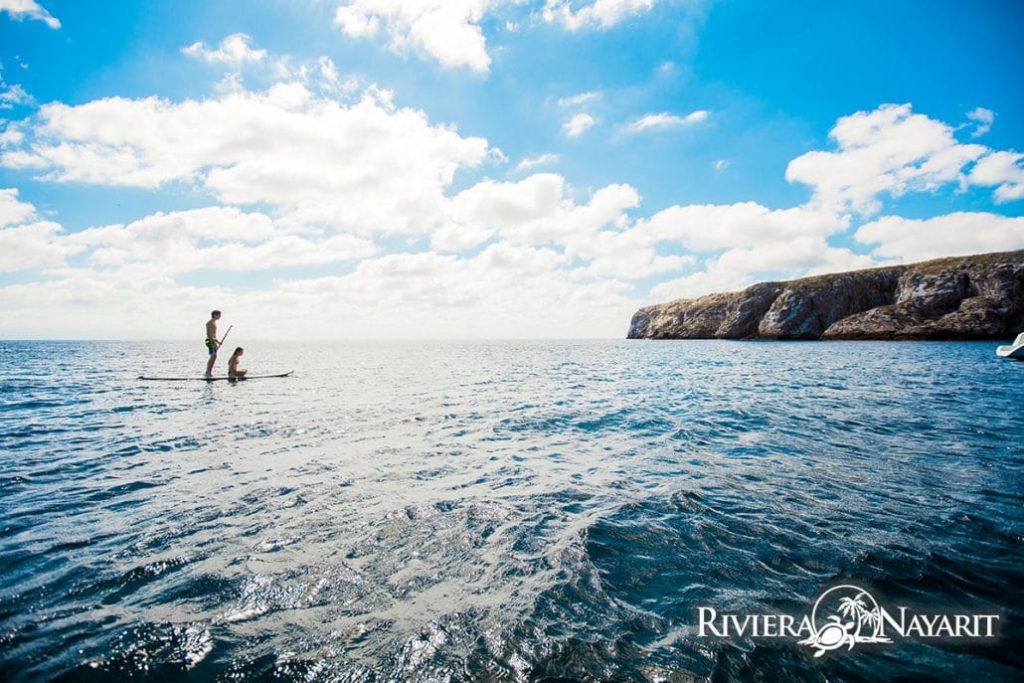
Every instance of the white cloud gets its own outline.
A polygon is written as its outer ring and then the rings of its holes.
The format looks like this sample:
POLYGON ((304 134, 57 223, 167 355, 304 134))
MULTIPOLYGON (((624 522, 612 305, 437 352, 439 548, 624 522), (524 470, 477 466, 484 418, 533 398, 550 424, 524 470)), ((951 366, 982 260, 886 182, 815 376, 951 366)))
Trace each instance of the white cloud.
POLYGON ((9 86, 0 81, 0 110, 6 109, 10 109, 17 105, 30 104, 33 102, 33 98, 18 84, 9 86))
POLYGON ((939 257, 1019 249, 1024 247, 1024 217, 1009 217, 983 212, 957 212, 927 219, 911 219, 895 216, 885 216, 862 226, 856 230, 855 237, 859 243, 875 245, 874 253, 880 257, 905 259, 909 262, 939 257))
MULTIPOLYGON (((2 65, 0 65, 0 110, 7 110, 19 105, 29 105, 34 103, 34 99, 27 93, 21 85, 17 84, 8 84, 4 79, 2 75, 2 65)), ((0 138, 0 144, 4 144, 6 141, 0 138)), ((0 125, 4 125, 4 121, 0 120, 0 125)))
POLYGON ((236 328, 237 338, 251 337, 316 338, 359 337, 435 337, 460 338, 620 336, 631 313, 641 302, 626 295, 629 287, 613 279, 580 283, 565 267, 566 257, 551 249, 495 243, 469 259, 430 253, 399 253, 363 260, 350 274, 279 282, 275 287, 241 294, 224 287, 190 287, 141 265, 112 270, 67 270, 63 278, 0 288, 0 308, 4 320, 16 320, 20 333, 36 336, 66 336, 69 329, 100 330, 98 336, 142 337, 184 336, 200 328, 204 314, 212 305, 223 309, 236 328))
POLYGON ((928 191, 945 184, 995 186, 996 201, 1019 199, 1024 193, 1024 154, 989 150, 986 146, 958 143, 950 126, 911 111, 910 105, 885 105, 872 112, 861 112, 839 119, 830 134, 840 148, 835 152, 811 152, 792 160, 786 178, 810 184, 815 192, 808 205, 775 211, 751 202, 728 205, 696 205, 671 207, 634 226, 652 242, 673 241, 692 251, 709 254, 701 270, 661 283, 651 290, 655 297, 672 298, 739 288, 766 277, 790 277, 868 267, 890 259, 920 260, 934 257, 1013 249, 1024 247, 1024 220, 981 213, 956 213, 919 221, 890 216, 865 224, 854 232, 858 243, 875 245, 870 256, 828 244, 829 237, 848 231, 853 220, 849 212, 870 213, 880 210, 879 194, 896 196, 913 191, 928 191))
POLYGON ((18 123, 0 120, 0 149, 17 146, 23 142, 24 138, 21 127, 18 123))
POLYGON ((287 224, 314 224, 362 234, 425 232, 439 219, 446 189, 458 169, 477 166, 487 158, 488 143, 480 138, 461 138, 453 127, 431 125, 423 111, 393 108, 390 93, 371 87, 360 100, 348 107, 332 99, 317 97, 301 84, 278 84, 264 92, 235 92, 213 99, 175 103, 157 98, 140 99, 110 98, 75 106, 51 104, 41 108, 27 145, 0 154, 0 163, 10 168, 36 169, 45 180, 154 188, 177 181, 196 184, 224 203, 236 205, 267 204, 275 208, 275 219, 287 224))
POLYGON ((645 115, 634 121, 623 126, 623 131, 627 133, 639 133, 651 130, 658 130, 695 125, 706 121, 711 114, 705 110, 696 110, 683 117, 665 112, 645 115))
POLYGON ((1008 151, 991 153, 981 158, 971 171, 968 178, 970 184, 984 186, 996 186, 994 195, 997 202, 1004 202, 1024 198, 1024 154, 1008 151))
POLYGON ((564 123, 563 128, 566 135, 572 139, 581 135, 596 123, 596 119, 592 116, 586 113, 579 113, 574 115, 564 123))
POLYGON ((557 105, 564 108, 569 107, 577 107, 600 98, 601 94, 595 91, 586 92, 571 96, 564 97, 557 100, 557 105))
POLYGON ((411 48, 430 56, 447 68, 467 68, 480 73, 489 73, 491 61, 486 49, 486 42, 480 24, 483 15, 502 0, 350 0, 336 9, 335 22, 346 35, 358 38, 374 37, 383 29, 389 34, 391 50, 401 53, 411 48))
POLYGON ((59 239, 62 232, 61 226, 55 223, 44 221, 23 225, 0 228, 0 272, 13 272, 33 270, 62 264, 71 251, 59 239))
POLYGON ((329 314, 357 326, 360 336, 394 336, 394 329, 404 330, 406 335, 472 338, 599 335, 618 336, 638 301, 625 297, 626 286, 613 280, 579 284, 564 267, 568 259, 552 249, 521 246, 498 242, 469 259, 435 254, 392 254, 361 263, 351 274, 286 284, 284 291, 302 301, 300 312, 309 307, 309 315, 323 319, 322 301, 336 302, 329 314))
POLYGON ((547 0, 541 17, 548 22, 557 22, 572 32, 587 27, 595 27, 601 29, 608 29, 627 19, 647 12, 656 4, 657 0, 597 0, 576 9, 566 0, 547 0))
POLYGON ((476 225, 468 225, 452 221, 445 223, 431 234, 430 242, 433 249, 440 252, 462 252, 484 244, 494 236, 494 230, 476 225))
POLYGON ((432 236, 432 244, 436 249, 460 250, 479 245, 493 238, 510 245, 561 249, 563 254, 583 264, 573 269, 574 276, 580 278, 611 277, 623 280, 639 279, 678 269, 693 262, 693 256, 659 256, 656 249, 657 240, 647 231, 632 229, 628 211, 640 206, 640 198, 635 189, 627 185, 610 185, 593 192, 586 204, 577 204, 572 197, 573 193, 563 177, 555 174, 536 174, 517 182, 483 181, 454 197, 449 211, 450 221, 432 236))
POLYGON ((60 21, 34 0, 0 0, 0 13, 8 13, 13 19, 20 20, 27 18, 43 21, 48 26, 52 29, 59 29, 61 25, 60 21))
POLYGON ((698 260, 692 255, 658 255, 656 246, 640 232, 628 230, 602 230, 585 238, 577 240, 566 252, 585 260, 586 265, 577 270, 576 274, 589 277, 611 277, 623 280, 636 280, 678 271, 695 264, 698 260))
POLYGON ((312 239, 278 230, 269 217, 258 213, 245 213, 233 207, 211 207, 202 209, 151 215, 129 224, 91 228, 68 236, 64 241, 70 245, 91 251, 88 260, 95 267, 121 267, 133 263, 146 263, 155 271, 170 273, 187 272, 205 268, 224 271, 257 270, 286 266, 315 265, 360 259, 374 255, 377 250, 371 241, 347 235, 335 235, 325 239, 312 239))
POLYGON ((664 298, 694 297, 716 291, 729 291, 741 288, 767 277, 795 277, 822 272, 832 272, 875 265, 875 259, 829 245, 826 239, 849 228, 849 218, 810 207, 799 207, 772 210, 752 201, 728 205, 698 205, 674 206, 657 213, 649 219, 638 221, 632 231, 642 234, 652 244, 665 243, 683 247, 689 251, 709 254, 701 270, 660 283, 651 289, 652 296, 664 298))
POLYGON ((323 54, 314 60, 295 60, 291 55, 272 55, 265 49, 258 49, 253 46, 251 37, 243 33, 235 33, 224 38, 216 48, 212 49, 199 41, 181 49, 182 54, 210 64, 225 66, 231 68, 214 88, 220 94, 238 93, 246 90, 243 73, 254 76, 264 83, 298 83, 316 93, 335 98, 349 99, 364 86, 362 80, 354 75, 343 76, 332 59, 323 54))
POLYGON ((652 288, 652 295, 665 299, 696 297, 713 292, 732 291, 741 289, 767 277, 783 279, 814 274, 871 267, 878 264, 872 257, 855 254, 847 249, 831 247, 821 237, 805 236, 788 241, 767 243, 751 247, 736 247, 706 260, 704 270, 661 283, 652 288))
POLYGON ((673 206, 637 223, 636 229, 649 235, 652 240, 677 242, 694 251, 705 252, 731 248, 757 246, 779 243, 784 244, 794 239, 809 236, 820 238, 842 231, 849 226, 848 219, 829 212, 807 207, 773 210, 752 201, 727 205, 697 205, 673 206))
POLYGON ((0 272, 18 272, 59 265, 63 263, 66 255, 75 251, 74 247, 59 242, 62 232, 61 226, 55 223, 46 221, 34 221, 37 217, 35 208, 32 204, 18 200, 18 190, 14 188, 0 189, 0 272))
MULTIPOLYGON (((412 50, 436 60, 445 68, 467 68, 481 74, 490 73, 491 61, 481 23, 486 16, 502 5, 523 4, 523 0, 344 0, 335 11, 334 22, 348 37, 367 39, 386 34, 390 49, 400 55, 412 50)), ((546 0, 540 15, 545 22, 556 22, 573 31, 586 27, 608 29, 626 19, 648 12, 658 0, 596 0, 575 10, 567 0, 546 0)), ((507 32, 518 32, 518 22, 507 20, 502 24, 507 32)))
POLYGON ((909 104, 899 105, 884 105, 871 112, 860 112, 840 118, 829 134, 839 147, 837 152, 811 151, 791 161, 787 168, 785 179, 810 185, 814 193, 813 202, 829 210, 854 212, 865 215, 876 213, 882 208, 877 196, 885 193, 895 198, 911 191, 929 191, 949 183, 966 184, 963 167, 986 153, 987 148, 981 145, 958 143, 950 126, 921 114, 913 114, 909 104))
MULTIPOLYGON (((504 156, 484 139, 461 137, 452 125, 431 125, 423 111, 395 108, 391 93, 372 86, 350 106, 317 94, 301 83, 288 83, 260 92, 239 91, 199 101, 104 99, 78 106, 50 105, 19 124, 0 159, 8 166, 33 170, 47 179, 157 188, 171 182, 189 183, 227 205, 150 215, 123 225, 100 226, 67 235, 56 223, 43 222, 14 189, 0 190, 0 270, 46 269, 38 281, 0 287, 0 316, 8 327, 0 332, 54 336, 76 329, 101 330, 104 337, 138 334, 162 337, 195 327, 196 303, 232 309, 232 321, 266 336, 461 337, 620 335, 633 310, 653 298, 664 299, 738 288, 764 278, 786 278, 874 265, 884 260, 1013 248, 1024 244, 1022 221, 985 214, 958 214, 921 221, 886 216, 856 231, 857 242, 876 246, 868 256, 832 245, 828 240, 849 232, 854 217, 818 196, 805 206, 773 209, 755 203, 673 206, 647 217, 634 217, 642 202, 636 188, 617 183, 586 192, 555 173, 537 173, 515 181, 482 180, 453 193, 453 174, 504 156), (235 271, 346 262, 333 276, 271 281, 267 272, 242 293, 226 288, 183 285, 194 270, 235 271), (382 253, 372 236, 406 235, 406 253, 382 253), (638 301, 632 283, 652 277, 667 278, 638 301)), ((907 130, 905 144, 931 150, 904 163, 887 124, 837 126, 838 155, 875 147, 868 160, 905 181, 906 191, 930 187, 918 177, 946 168, 943 155, 964 156, 934 143, 944 124, 923 117, 907 130)), ((1021 186, 1019 154, 982 149, 975 163, 957 169, 962 183, 992 186, 1010 197, 1021 186)), ((332 63, 307 64, 306 78, 343 83, 332 63)), ((551 153, 521 160, 516 170, 526 171, 554 160, 551 153)), ((911 116, 909 110, 891 119, 892 126, 911 116)))
POLYGON ((342 5, 337 8, 335 14, 335 22, 348 36, 360 38, 368 38, 376 36, 380 32, 381 24, 379 17, 375 15, 372 7, 353 3, 353 5, 342 5))
POLYGON ((0 227, 4 227, 23 223, 35 216, 35 209, 33 205, 18 200, 19 190, 12 188, 0 190, 0 227))
POLYGON ((570 189, 562 176, 541 172, 517 182, 498 182, 486 179, 453 197, 447 210, 448 222, 445 227, 450 231, 456 226, 499 234, 512 244, 533 245, 568 245, 570 250, 579 249, 599 230, 606 226, 624 226, 626 219, 625 210, 639 206, 639 197, 635 190, 627 185, 611 185, 594 192, 588 204, 578 205, 572 200, 570 189))
POLYGON ((967 118, 976 124, 975 130, 971 133, 972 137, 980 137, 990 130, 994 121, 995 115, 991 110, 982 107, 978 107, 967 113, 967 118))
POLYGON ((516 172, 522 172, 530 170, 539 166, 546 165, 557 162, 559 158, 555 153, 544 153, 534 157, 529 157, 522 159, 516 167, 516 172))
POLYGON ((0 263, 0 271, 23 270, 63 265, 68 254, 84 254, 90 268, 124 270, 135 265, 143 266, 152 273, 172 274, 204 269, 224 271, 259 270, 281 267, 335 263, 366 258, 375 255, 378 250, 372 241, 348 235, 334 235, 322 238, 292 234, 275 226, 268 216, 258 213, 245 213, 234 207, 215 207, 150 215, 129 224, 94 227, 67 235, 58 224, 51 222, 25 223, 35 217, 34 206, 16 200, 17 190, 0 190, 0 263))
POLYGON ((648 232, 633 229, 627 212, 640 206, 640 198, 635 189, 627 185, 609 185, 594 192, 585 204, 577 204, 572 197, 573 193, 563 177, 553 174, 536 174, 517 182, 483 181, 454 197, 449 210, 449 221, 432 235, 431 244, 436 249, 447 251, 462 251, 495 239, 504 245, 558 249, 567 258, 575 259, 572 273, 575 278, 614 278, 631 281, 678 269, 694 262, 694 257, 681 255, 662 256, 657 254, 656 241, 648 232))
POLYGON ((268 55, 266 50, 253 48, 251 44, 251 37, 243 33, 235 33, 224 38, 216 49, 209 49, 203 42, 196 42, 182 49, 182 54, 213 64, 221 63, 238 66, 248 63, 256 63, 261 61, 268 55))

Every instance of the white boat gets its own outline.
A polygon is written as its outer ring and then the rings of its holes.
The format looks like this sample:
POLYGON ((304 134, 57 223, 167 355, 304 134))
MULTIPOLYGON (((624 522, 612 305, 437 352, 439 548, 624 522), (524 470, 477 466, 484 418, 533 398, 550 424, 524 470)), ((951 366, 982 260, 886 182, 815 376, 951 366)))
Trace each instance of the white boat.
POLYGON ((1001 357, 1020 360, 1024 360, 1024 333, 1022 333, 1017 336, 1012 345, 1006 346, 999 346, 996 350, 997 355, 1001 357))

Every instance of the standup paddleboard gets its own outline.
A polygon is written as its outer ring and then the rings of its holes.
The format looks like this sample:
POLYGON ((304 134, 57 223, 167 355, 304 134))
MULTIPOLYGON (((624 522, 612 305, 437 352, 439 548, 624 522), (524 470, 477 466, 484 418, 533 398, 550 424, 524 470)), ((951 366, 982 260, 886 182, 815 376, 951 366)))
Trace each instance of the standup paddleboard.
POLYGON ((139 376, 138 379, 148 381, 203 381, 207 382, 218 381, 246 381, 254 379, 275 378, 289 377, 294 371, 289 371, 285 373, 269 375, 247 375, 243 377, 230 377, 226 376, 206 377, 153 377, 139 376))

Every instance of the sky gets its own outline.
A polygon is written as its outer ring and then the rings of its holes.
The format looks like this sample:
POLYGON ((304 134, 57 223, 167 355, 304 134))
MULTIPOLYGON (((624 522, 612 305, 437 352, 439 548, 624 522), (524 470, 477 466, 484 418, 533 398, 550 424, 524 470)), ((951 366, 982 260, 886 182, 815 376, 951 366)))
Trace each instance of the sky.
POLYGON ((939 257, 1024 248, 1024 26, 1024 4, 1015 0, 935 1, 607 0, 190 0, 112 1, 0 0, 0 338, 203 339, 203 324, 215 307, 244 339, 622 338, 637 307, 775 280, 939 257))

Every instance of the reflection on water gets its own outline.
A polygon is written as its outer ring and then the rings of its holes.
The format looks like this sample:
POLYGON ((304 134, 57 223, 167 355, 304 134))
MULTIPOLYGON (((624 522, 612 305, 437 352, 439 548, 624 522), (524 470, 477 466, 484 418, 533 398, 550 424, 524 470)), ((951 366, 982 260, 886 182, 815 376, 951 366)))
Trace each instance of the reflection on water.
POLYGON ((124 678, 253 680, 752 680, 870 680, 965 675, 1012 681, 1021 675, 1024 426, 1019 419, 1024 364, 998 362, 987 344, 612 342, 246 344, 253 373, 296 371, 290 378, 228 384, 136 382, 136 374, 200 374, 206 358, 194 344, 0 343, 0 678, 114 680, 124 678), (722 611, 804 613, 823 588, 842 579, 863 583, 892 602, 940 610, 1001 613, 1001 638, 995 645, 908 642, 814 659, 812 651, 788 641, 698 639, 695 606, 712 605, 722 611))

